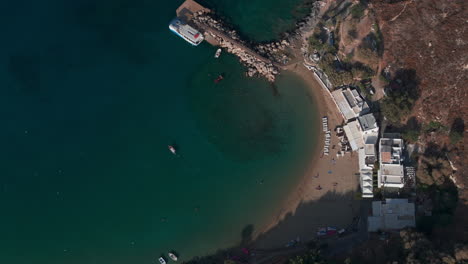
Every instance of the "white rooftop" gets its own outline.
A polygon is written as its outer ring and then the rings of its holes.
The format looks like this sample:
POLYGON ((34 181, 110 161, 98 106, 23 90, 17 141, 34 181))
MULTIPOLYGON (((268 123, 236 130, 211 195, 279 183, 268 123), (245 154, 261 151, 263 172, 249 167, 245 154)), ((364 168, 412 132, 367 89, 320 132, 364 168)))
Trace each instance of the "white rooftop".
POLYGON ((400 177, 404 176, 403 169, 403 165, 389 164, 381 164, 381 166, 380 168, 382 172, 382 175, 389 176, 396 176, 400 177))
POLYGON ((380 159, 379 157, 380 165, 380 169, 378 173, 378 187, 387 187, 404 188, 404 167, 402 164, 402 158, 403 140, 398 138, 381 138, 379 146, 380 159))
POLYGON ((343 127, 349 142, 352 150, 355 151, 359 149, 364 147, 364 143, 363 134, 360 128, 359 122, 355 120, 350 122, 346 125, 343 127))
POLYGON ((345 120, 346 121, 359 116, 359 115, 368 113, 370 109, 368 105, 355 89, 351 90, 349 87, 345 89, 339 89, 332 92, 332 95, 340 110, 345 120))

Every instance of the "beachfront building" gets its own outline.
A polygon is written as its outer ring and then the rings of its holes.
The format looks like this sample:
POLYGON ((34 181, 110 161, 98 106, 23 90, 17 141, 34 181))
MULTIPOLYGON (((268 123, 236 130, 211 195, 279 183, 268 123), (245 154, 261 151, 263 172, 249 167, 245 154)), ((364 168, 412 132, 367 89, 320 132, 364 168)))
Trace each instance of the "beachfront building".
POLYGON ((360 184, 363 198, 373 198, 373 175, 374 165, 377 160, 376 146, 378 139, 378 133, 379 129, 375 117, 370 113, 358 117, 356 120, 348 122, 343 128, 345 132, 352 150, 354 151, 358 151, 359 169, 360 175, 360 184))
POLYGON ((343 127, 347 137, 352 150, 355 151, 364 147, 367 137, 377 137, 379 129, 375 118, 373 114, 369 113, 359 117, 355 120, 349 122, 343 127))
POLYGON ((373 198, 373 188, 374 184, 373 177, 374 165, 377 160, 376 146, 378 138, 379 127, 374 116, 370 111, 369 105, 360 95, 357 90, 347 87, 338 89, 332 92, 332 96, 343 117, 346 124, 343 128, 352 151, 358 151, 359 168, 360 178, 360 184, 363 198, 373 198))
POLYGON ((343 89, 338 89, 332 92, 332 96, 340 111, 345 121, 348 121, 361 115, 368 114, 370 110, 369 106, 365 100, 361 97, 356 89, 351 89, 348 87, 343 89))
POLYGON ((359 149, 358 154, 359 165, 360 177, 360 184, 362 192, 362 198, 373 198, 373 173, 375 164, 377 160, 376 150, 377 134, 372 136, 368 136, 364 142, 364 147, 359 149))
POLYGON ((380 168, 378 172, 378 186, 382 188, 386 187, 397 188, 403 188, 405 184, 404 175, 404 170, 402 153, 404 147, 402 139, 398 138, 398 135, 393 135, 387 134, 382 138, 380 139, 379 146, 379 152, 380 168))
POLYGON ((372 202, 372 215, 368 217, 368 231, 372 232, 392 230, 398 230, 402 229, 406 227, 415 227, 415 207, 414 203, 409 202, 408 199, 387 199, 384 201, 376 201, 372 202))
POLYGON ((358 123, 357 119, 346 124, 343 128, 349 143, 352 150, 352 151, 356 151, 359 149, 364 147, 364 144, 363 133, 360 126, 359 121, 358 123))

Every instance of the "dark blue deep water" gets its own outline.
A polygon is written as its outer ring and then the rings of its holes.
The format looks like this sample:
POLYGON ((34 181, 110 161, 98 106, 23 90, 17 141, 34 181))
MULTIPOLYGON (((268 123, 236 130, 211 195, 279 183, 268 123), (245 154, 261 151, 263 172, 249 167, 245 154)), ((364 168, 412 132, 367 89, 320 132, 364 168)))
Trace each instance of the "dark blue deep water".
MULTIPOLYGON (((173 249, 178 251, 184 261, 195 255, 203 255, 239 242, 242 228, 252 223, 257 230, 276 212, 278 203, 286 197, 301 175, 312 153, 316 133, 314 108, 305 85, 294 76, 284 73, 273 87, 262 79, 248 79, 244 77, 244 69, 235 58, 225 53, 217 60, 213 59, 214 48, 205 43, 197 47, 191 46, 170 32, 167 27, 181 1, 113 0, 38 1, 28 0, 0 2, 0 122, 0 264, 101 264, 154 263, 159 255, 173 249), (167 148, 168 143, 178 146, 179 156, 172 156, 167 148), (219 73, 224 73, 225 79, 217 85, 212 82, 219 73)), ((298 1, 212 1, 207 3, 218 9, 247 36, 261 40, 271 39, 292 26, 298 1), (258 29, 251 24, 257 20, 258 29)))

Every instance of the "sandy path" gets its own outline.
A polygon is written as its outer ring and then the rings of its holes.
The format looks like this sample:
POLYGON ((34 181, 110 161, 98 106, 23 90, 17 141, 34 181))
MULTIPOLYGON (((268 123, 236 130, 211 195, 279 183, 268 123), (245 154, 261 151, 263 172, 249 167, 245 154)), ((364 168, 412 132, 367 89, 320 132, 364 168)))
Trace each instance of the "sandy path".
MULTIPOLYGON (((339 140, 332 131, 331 146, 336 145, 336 149, 330 148, 330 156, 322 156, 325 135, 321 131, 316 156, 312 159, 308 170, 296 188, 280 208, 271 223, 257 233, 257 239, 254 244, 254 248, 274 248, 283 247, 290 240, 299 237, 304 241, 314 238, 318 227, 335 226, 340 228, 345 227, 352 222, 353 216, 359 212, 359 201, 354 198, 358 185, 358 168, 357 153, 350 154, 337 158, 336 154, 338 148, 337 144, 339 140), (315 190, 320 185, 323 189, 315 190)), ((341 124, 343 120, 329 94, 319 85, 312 72, 307 70, 301 63, 288 66, 289 70, 301 77, 308 85, 317 105, 316 109, 320 112, 320 116, 328 116, 330 130, 341 124)), ((318 128, 322 131, 322 126, 319 122, 318 128)), ((317 121, 321 122, 321 118, 317 121)))

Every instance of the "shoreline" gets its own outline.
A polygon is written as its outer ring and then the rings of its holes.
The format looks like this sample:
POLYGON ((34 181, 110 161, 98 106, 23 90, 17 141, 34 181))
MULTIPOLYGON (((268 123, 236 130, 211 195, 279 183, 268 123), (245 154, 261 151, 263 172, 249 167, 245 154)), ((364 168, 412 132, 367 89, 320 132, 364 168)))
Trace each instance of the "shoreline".
POLYGON ((276 211, 271 220, 264 225, 254 234, 253 241, 254 248, 273 248, 278 247, 297 237, 301 237, 301 241, 307 241, 314 238, 318 227, 323 226, 337 226, 341 228, 351 223, 353 217, 359 210, 354 194, 358 189, 358 176, 354 175, 358 171, 357 164, 357 155, 350 154, 337 158, 335 149, 330 149, 330 155, 323 157, 324 135, 320 124, 322 116, 328 116, 329 127, 332 132, 332 145, 337 144, 338 140, 332 131, 336 126, 342 124, 342 117, 331 98, 318 82, 312 72, 306 69, 300 61, 288 66, 286 70, 292 73, 302 80, 308 87, 309 93, 313 98, 319 116, 318 121, 319 137, 309 163, 306 167, 304 174, 297 182, 281 205, 276 211), (324 196, 338 197, 330 200, 324 196), (304 209, 309 204, 315 208, 304 209), (319 185, 323 188, 320 190, 314 189, 319 185), (326 214, 317 211, 326 210, 326 214), (331 213, 331 207, 335 213, 331 213), (325 201, 319 199, 324 197, 325 201), (333 183, 338 183, 335 187, 333 183))

